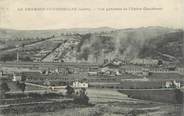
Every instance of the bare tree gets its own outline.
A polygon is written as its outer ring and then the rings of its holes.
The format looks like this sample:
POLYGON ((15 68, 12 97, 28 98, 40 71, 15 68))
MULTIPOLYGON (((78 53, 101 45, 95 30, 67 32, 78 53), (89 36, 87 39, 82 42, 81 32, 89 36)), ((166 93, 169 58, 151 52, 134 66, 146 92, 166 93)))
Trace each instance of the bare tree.
POLYGON ((67 85, 66 90, 67 90, 66 94, 69 96, 70 96, 74 93, 74 89, 69 85, 67 85))
POLYGON ((19 89, 23 92, 25 91, 26 85, 24 82, 17 82, 17 85, 19 89))

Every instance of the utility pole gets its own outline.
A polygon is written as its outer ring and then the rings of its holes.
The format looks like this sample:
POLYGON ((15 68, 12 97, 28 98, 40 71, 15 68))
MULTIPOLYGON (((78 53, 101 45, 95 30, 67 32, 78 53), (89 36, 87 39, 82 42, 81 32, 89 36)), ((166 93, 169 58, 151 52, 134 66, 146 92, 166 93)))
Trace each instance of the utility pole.
POLYGON ((19 45, 16 45, 16 49, 17 53, 16 61, 18 64, 19 60, 19 45))

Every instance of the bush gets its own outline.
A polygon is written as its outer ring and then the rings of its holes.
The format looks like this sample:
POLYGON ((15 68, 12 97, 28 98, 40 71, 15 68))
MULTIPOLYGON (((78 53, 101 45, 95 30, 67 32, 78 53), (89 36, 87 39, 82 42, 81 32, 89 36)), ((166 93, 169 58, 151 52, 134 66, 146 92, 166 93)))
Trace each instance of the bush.
POLYGON ((86 94, 86 89, 84 88, 82 88, 79 93, 79 96, 78 94, 74 96, 74 103, 83 104, 88 104, 89 98, 86 94))
POLYGON ((75 96, 74 99, 74 103, 83 104, 88 104, 89 98, 89 97, 85 95, 83 96, 75 96))
POLYGON ((16 83, 18 87, 19 88, 20 88, 23 93, 25 90, 26 84, 23 82, 18 82, 16 83))
MULTIPOLYGON (((9 88, 7 83, 6 82, 2 82, 0 85, 0 95, 1 93, 0 97, 3 98, 5 97, 5 93, 11 90, 9 89, 11 88, 9 88)), ((1 80, 0 79, 0 81, 1 81, 1 80)))

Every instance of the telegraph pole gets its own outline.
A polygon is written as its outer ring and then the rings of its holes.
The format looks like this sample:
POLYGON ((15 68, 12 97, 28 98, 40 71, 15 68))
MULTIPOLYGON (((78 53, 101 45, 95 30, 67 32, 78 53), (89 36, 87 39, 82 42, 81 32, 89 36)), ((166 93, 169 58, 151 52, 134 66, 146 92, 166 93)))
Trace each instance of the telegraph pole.
POLYGON ((16 45, 16 49, 17 53, 16 61, 18 64, 19 60, 19 45, 16 45))

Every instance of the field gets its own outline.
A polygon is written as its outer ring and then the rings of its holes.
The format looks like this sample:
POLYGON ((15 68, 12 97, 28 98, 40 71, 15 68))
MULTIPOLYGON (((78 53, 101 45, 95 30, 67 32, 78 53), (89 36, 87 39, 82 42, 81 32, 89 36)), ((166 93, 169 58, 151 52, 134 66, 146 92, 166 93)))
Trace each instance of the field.
MULTIPOLYGON (((14 115, 17 116, 65 116, 181 116, 176 114, 177 106, 169 104, 154 102, 142 100, 138 100, 126 97, 128 96, 111 89, 89 89, 88 88, 87 93, 90 99, 90 103, 94 104, 95 106, 84 107, 68 108, 61 109, 53 112, 40 112, 26 113, 14 115)), ((5 116, 11 116, 11 114, 7 115, 5 116)))
POLYGON ((129 97, 137 99, 148 100, 156 101, 161 102, 169 103, 178 104, 182 104, 183 102, 183 94, 180 90, 176 89, 129 89, 125 90, 121 89, 123 90, 119 90, 120 92, 128 95, 129 97))

